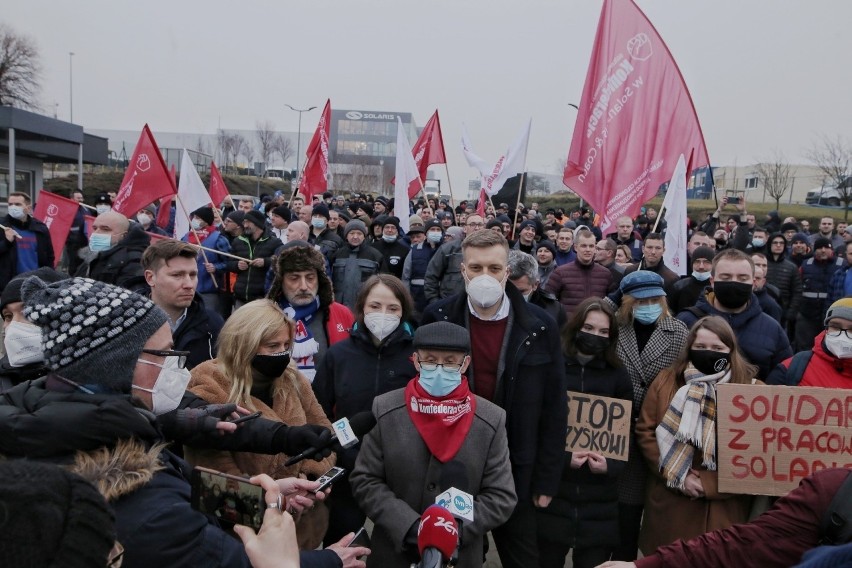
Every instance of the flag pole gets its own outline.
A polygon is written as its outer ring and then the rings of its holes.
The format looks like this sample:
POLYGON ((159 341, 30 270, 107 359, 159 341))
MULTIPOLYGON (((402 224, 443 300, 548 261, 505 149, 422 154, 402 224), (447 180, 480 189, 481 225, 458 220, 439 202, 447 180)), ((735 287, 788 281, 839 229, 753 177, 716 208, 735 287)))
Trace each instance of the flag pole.
MULTIPOLYGON (((190 227, 190 231, 193 233, 201 249, 201 253, 205 264, 210 264, 206 254, 205 250, 213 250, 206 247, 200 246, 201 240, 196 230, 192 227, 190 217, 185 208, 179 196, 176 193, 175 198, 184 214, 190 227)), ((214 274, 208 273, 213 281, 217 289, 219 288, 218 282, 214 274)))
MULTIPOLYGON (((518 213, 522 190, 525 177, 525 171, 523 171, 520 178, 519 185, 517 200, 516 202, 514 218, 512 228, 512 240, 516 239, 515 238, 515 232, 517 223, 518 213)), ((492 205, 493 208, 493 202, 492 205)))
MULTIPOLYGON (((451 206, 455 209, 454 197, 452 189, 450 174, 448 169, 448 165, 445 160, 444 166, 445 164, 445 168, 447 175, 447 182, 449 189, 451 206)), ((425 191, 424 196, 425 198, 425 191)))

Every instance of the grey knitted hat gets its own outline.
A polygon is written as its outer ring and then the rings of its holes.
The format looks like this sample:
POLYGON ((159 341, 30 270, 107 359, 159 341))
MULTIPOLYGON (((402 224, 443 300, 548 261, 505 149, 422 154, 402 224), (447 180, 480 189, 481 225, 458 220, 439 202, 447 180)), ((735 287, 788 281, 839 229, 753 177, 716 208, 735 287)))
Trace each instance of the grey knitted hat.
POLYGON ((100 385, 119 392, 129 392, 137 359, 145 343, 167 320, 166 314, 148 299, 126 289, 85 278, 75 278, 61 281, 49 285, 34 275, 24 282, 21 290, 25 317, 42 328, 42 342, 47 367, 61 375, 80 384, 100 385))
POLYGON ((356 230, 362 232, 366 238, 368 232, 366 226, 363 222, 357 219, 353 219, 346 224, 344 231, 344 236, 347 236, 351 231, 356 230))
POLYGON ((466 353, 470 353, 470 343, 468 330, 461 326, 447 322, 437 322, 425 325, 417 329, 414 336, 413 345, 414 349, 430 349, 452 351, 458 351, 466 353))

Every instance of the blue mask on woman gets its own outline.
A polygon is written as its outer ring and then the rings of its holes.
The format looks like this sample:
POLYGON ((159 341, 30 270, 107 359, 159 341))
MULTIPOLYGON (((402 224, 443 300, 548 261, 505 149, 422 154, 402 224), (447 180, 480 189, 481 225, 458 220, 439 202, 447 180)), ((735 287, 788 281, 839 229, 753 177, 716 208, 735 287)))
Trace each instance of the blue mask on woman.
POLYGON ((663 310, 662 306, 659 304, 653 304, 649 305, 643 305, 634 307, 633 315, 636 320, 643 324, 651 324, 657 321, 662 314, 663 310))
POLYGON ((457 388, 461 383, 461 371, 449 371, 438 365, 436 369, 429 371, 421 368, 420 373, 419 382, 426 392, 435 397, 441 397, 445 396, 457 388))

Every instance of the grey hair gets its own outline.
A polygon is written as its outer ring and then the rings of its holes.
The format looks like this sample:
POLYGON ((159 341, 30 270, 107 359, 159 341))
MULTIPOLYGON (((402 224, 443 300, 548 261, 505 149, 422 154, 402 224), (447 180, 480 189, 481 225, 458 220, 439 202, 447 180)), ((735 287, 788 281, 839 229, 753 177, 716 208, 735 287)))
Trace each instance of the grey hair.
POLYGON ((509 280, 515 280, 527 275, 531 284, 539 282, 538 262, 532 255, 518 250, 514 249, 509 251, 508 256, 509 280))

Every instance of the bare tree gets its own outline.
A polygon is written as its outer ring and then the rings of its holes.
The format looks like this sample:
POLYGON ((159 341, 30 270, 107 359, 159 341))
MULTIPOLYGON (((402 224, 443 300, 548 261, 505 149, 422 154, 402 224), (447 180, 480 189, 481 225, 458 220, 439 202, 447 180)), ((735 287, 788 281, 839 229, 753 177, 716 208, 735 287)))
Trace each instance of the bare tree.
POLYGON ((229 135, 229 153, 232 158, 231 165, 236 168, 239 156, 242 155, 243 146, 246 144, 245 138, 241 135, 237 133, 229 135))
POLYGON ((792 178, 794 172, 791 173, 791 168, 782 152, 775 150, 771 160, 759 162, 756 167, 756 172, 758 176, 758 181, 763 185, 764 193, 768 195, 775 200, 775 206, 776 210, 780 208, 780 201, 785 194, 792 186, 792 178))
POLYGON ((200 154, 208 154, 207 146, 201 136, 197 136, 195 151, 200 154))
POLYGON ((274 124, 269 120, 256 122, 256 135, 258 143, 258 152, 260 160, 263 161, 268 169, 270 161, 276 150, 275 148, 276 136, 274 124))
POLYGON ((229 140, 228 135, 222 128, 218 129, 216 134, 217 140, 217 154, 216 159, 224 162, 218 165, 220 166, 228 166, 228 154, 229 140))
POLYGON ((37 110, 41 108, 37 100, 41 89, 41 69, 38 50, 34 40, 27 36, 18 34, 11 28, 6 25, 0 24, 0 104, 25 109, 37 110))
POLYGON ((852 166, 852 147, 839 135, 833 139, 824 134, 806 153, 807 158, 815 164, 826 176, 838 192, 840 201, 844 204, 845 212, 845 218, 848 222, 849 206, 852 201, 852 183, 850 183, 850 166, 852 166))
POLYGON ((253 144, 248 140, 241 136, 240 137, 241 141, 240 154, 245 157, 247 164, 247 168, 253 167, 253 163, 256 155, 256 150, 253 144))
POLYGON ((282 168, 286 168, 286 162, 294 153, 292 143, 290 139, 280 134, 275 136, 274 145, 275 152, 280 156, 282 164, 282 168))

